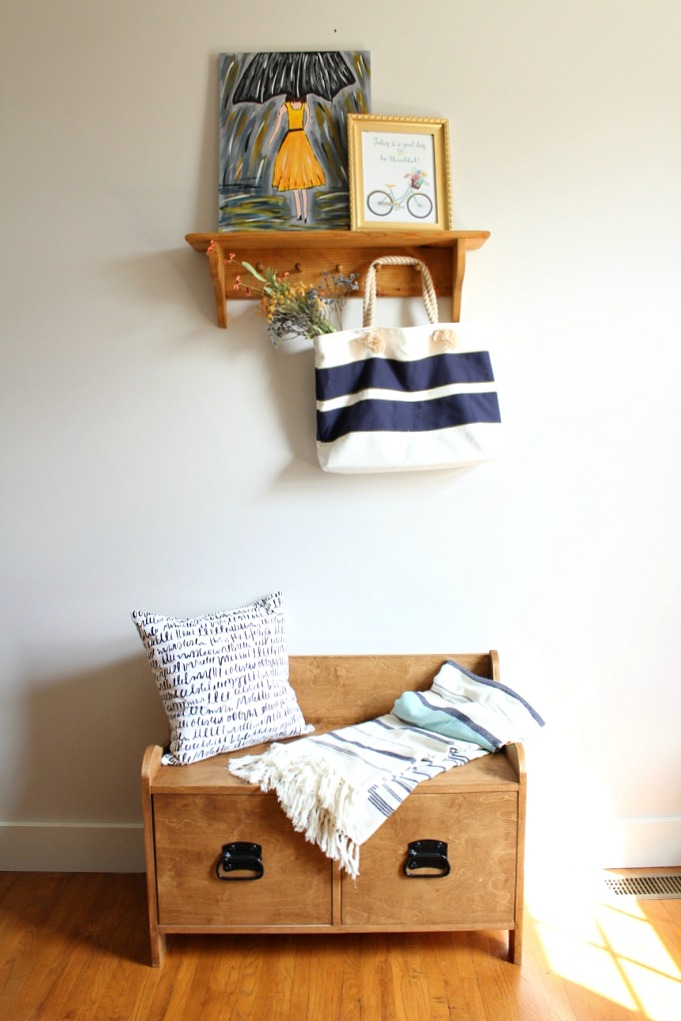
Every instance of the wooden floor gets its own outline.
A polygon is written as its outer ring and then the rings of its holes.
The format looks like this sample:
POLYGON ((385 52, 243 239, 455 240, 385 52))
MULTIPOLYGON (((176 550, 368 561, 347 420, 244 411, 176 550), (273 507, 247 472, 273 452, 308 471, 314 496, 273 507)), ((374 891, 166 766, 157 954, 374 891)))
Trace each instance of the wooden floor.
POLYGON ((0 1016, 7 1021, 242 1021, 581 1021, 617 1021, 634 1018, 675 1021, 681 1017, 681 900, 649 901, 602 896, 579 882, 555 882, 555 876, 533 884, 527 896, 524 959, 520 968, 505 962, 505 939, 501 933, 276 937, 171 936, 163 969, 149 968, 143 875, 0 873, 0 1016))

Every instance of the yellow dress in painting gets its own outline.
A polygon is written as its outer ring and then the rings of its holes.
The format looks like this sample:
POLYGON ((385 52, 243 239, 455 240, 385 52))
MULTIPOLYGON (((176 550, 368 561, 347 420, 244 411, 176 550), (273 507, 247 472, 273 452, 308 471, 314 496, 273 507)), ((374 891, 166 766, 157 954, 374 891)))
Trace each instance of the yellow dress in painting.
POLYGON ((294 107, 288 100, 285 105, 288 116, 289 129, 283 141, 275 161, 273 173, 273 186, 279 190, 291 190, 306 189, 324 184, 326 180, 323 168, 313 151, 304 129, 304 122, 306 107, 304 103, 299 107, 294 107))

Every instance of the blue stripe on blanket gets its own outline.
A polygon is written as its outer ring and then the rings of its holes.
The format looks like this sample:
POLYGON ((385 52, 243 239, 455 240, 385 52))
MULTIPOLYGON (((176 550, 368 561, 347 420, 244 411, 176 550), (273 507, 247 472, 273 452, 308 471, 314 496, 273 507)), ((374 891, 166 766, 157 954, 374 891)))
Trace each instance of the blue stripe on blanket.
POLYGON ((393 359, 371 358, 316 371, 316 397, 320 402, 348 394, 354 394, 366 389, 375 388, 406 392, 417 392, 451 384, 464 383, 493 382, 494 378, 489 353, 485 351, 455 353, 448 352, 412 361, 405 362, 393 359))
POLYGON ((352 432, 419 432, 434 431, 482 422, 497 423, 501 422, 497 393, 490 393, 456 394, 439 398, 420 401, 362 400, 355 404, 329 411, 317 411, 317 440, 321 442, 331 442, 352 432))
MULTIPOLYGON (((489 752, 494 752, 505 743, 498 736, 491 733, 470 717, 467 713, 450 705, 431 704, 427 693, 409 691, 402 694, 394 703, 394 712, 398 717, 416 728, 423 728, 426 732, 443 735, 444 739, 463 741, 477 745, 489 752)), ((463 703, 464 708, 471 703, 463 703)))
MULTIPOLYGON (((318 738, 310 738, 314 743, 325 743, 324 739, 332 739, 338 742, 352 745, 374 755, 384 756, 407 762, 412 761, 413 756, 405 755, 376 748, 364 743, 347 739, 342 737, 336 732, 330 732, 318 738)), ((343 749, 338 749, 341 751, 347 751, 348 754, 356 754, 343 749)), ((358 757, 365 758, 363 755, 358 757)))
POLYGON ((402 778, 395 778, 393 782, 399 787, 406 791, 408 794, 412 793, 417 785, 417 783, 409 784, 402 778))
POLYGON ((386 818, 393 814, 395 807, 391 806, 379 796, 375 788, 371 788, 369 792, 368 801, 382 813, 386 818))
POLYGON ((532 706, 520 695, 515 691, 497 681, 474 674, 453 660, 447 660, 446 663, 473 680, 484 685, 494 688, 516 699, 531 715, 542 728, 545 724, 545 722, 532 706))
POLYGON ((366 726, 372 726, 392 731, 405 729, 403 724, 391 723, 389 722, 390 716, 383 716, 367 722, 366 726))
POLYGON ((465 713, 452 707, 434 706, 427 700, 427 693, 413 692, 414 697, 424 706, 429 715, 429 720, 433 720, 433 726, 439 725, 444 728, 440 732, 456 739, 473 741, 490 751, 494 751, 501 747, 503 742, 480 724, 474 721, 465 713), (447 720, 439 719, 442 717, 449 718, 456 721, 460 725, 448 731, 447 726, 447 720))

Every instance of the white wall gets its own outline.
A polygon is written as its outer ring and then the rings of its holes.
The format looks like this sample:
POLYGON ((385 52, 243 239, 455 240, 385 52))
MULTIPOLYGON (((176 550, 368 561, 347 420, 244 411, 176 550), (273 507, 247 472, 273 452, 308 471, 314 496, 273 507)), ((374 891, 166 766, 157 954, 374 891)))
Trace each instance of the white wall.
POLYGON ((681 862, 681 683, 681 440, 676 382, 681 365, 681 137, 680 4, 660 0, 432 0, 415 11, 413 3, 301 0, 295 20, 279 2, 240 0, 6 0, 2 7, 2 388, 2 649, 0 657, 0 862, 4 868, 141 869, 138 775, 143 747, 165 735, 163 713, 128 611, 136 607, 186 616, 241 604, 278 587, 286 594, 291 653, 500 649, 505 680, 535 701, 549 725, 528 750, 531 773, 529 857, 615 866, 681 862), (509 451, 501 462, 470 472, 369 478, 325 476, 315 465, 311 361, 273 353, 250 304, 239 303, 227 332, 217 330, 206 262, 183 242, 184 233, 216 227, 217 55, 221 50, 356 48, 372 52, 373 112, 450 118, 456 227, 492 230, 488 245, 469 257, 462 318, 486 320, 493 334, 509 451))

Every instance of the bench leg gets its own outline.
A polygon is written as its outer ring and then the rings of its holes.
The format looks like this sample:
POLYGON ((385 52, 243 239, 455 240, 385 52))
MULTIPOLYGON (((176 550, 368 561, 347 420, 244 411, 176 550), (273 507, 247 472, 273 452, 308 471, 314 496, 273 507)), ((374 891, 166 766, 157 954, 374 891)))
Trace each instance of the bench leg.
POLYGON ((522 928, 520 927, 515 929, 509 930, 509 949, 508 958, 509 962, 519 966, 522 958, 522 928))
POLYGON ((159 967, 162 965, 166 950, 166 938, 165 934, 151 929, 150 935, 151 967, 159 967))

